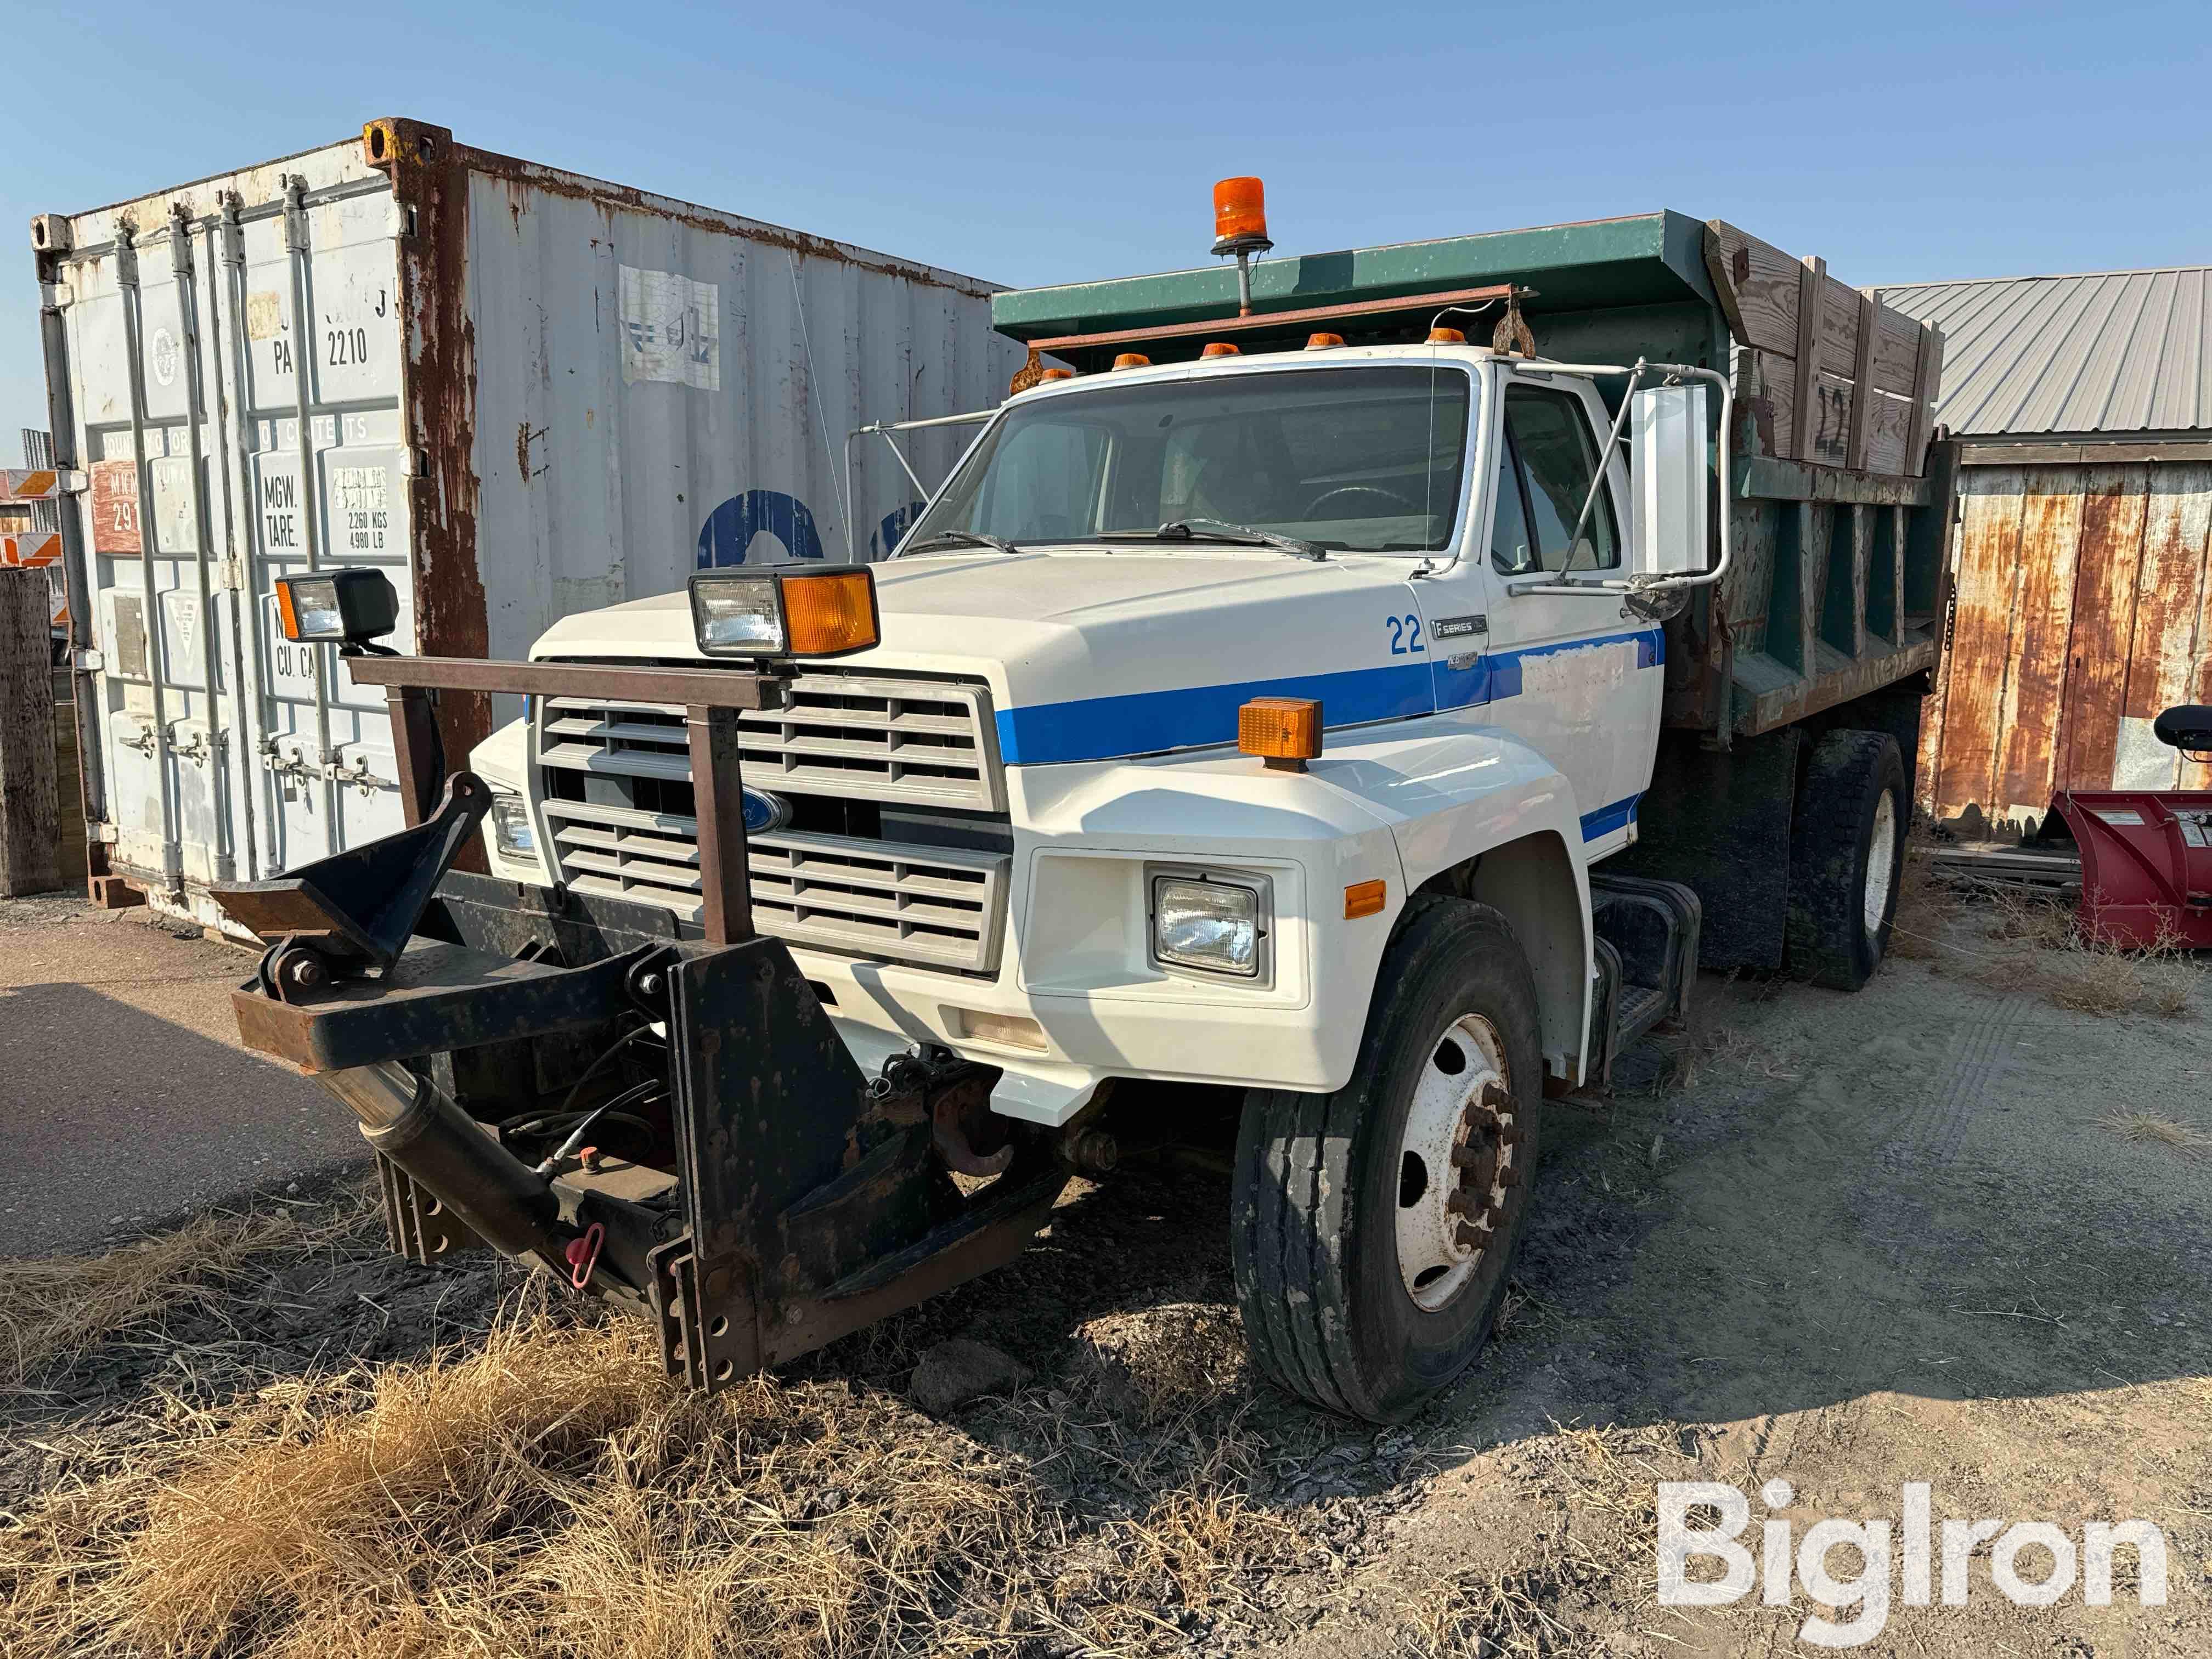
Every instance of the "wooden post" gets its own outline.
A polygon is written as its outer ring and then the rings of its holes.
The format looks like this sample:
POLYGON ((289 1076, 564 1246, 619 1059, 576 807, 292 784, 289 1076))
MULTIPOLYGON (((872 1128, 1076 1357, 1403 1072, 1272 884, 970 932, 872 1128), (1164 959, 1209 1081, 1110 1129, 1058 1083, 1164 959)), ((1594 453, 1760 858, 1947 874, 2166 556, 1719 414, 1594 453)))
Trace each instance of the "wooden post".
POLYGON ((1816 256, 1808 256, 1800 265, 1797 316, 1797 353, 1796 364, 1794 447, 1797 459, 1809 463, 1816 461, 1820 346, 1825 297, 1825 260, 1816 256))
POLYGON ((0 896, 12 896, 51 890, 62 885, 58 867, 59 805, 54 751, 48 581, 44 568, 0 568, 0 896))

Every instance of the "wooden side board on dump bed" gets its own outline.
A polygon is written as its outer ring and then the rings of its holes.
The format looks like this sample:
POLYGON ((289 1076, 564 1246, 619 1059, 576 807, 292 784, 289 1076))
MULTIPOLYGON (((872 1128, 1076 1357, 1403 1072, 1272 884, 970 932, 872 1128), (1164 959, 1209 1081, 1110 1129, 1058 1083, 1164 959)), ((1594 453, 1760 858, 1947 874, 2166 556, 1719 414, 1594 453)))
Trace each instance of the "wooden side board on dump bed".
POLYGON ((1725 222, 1706 222, 1705 262, 1731 333, 1741 348, 1736 392, 1752 412, 1761 450, 1768 456, 1877 474, 1921 476, 1931 429, 1929 412, 1941 368, 1942 335, 1882 304, 1878 289, 1855 290, 1827 274, 1822 258, 1796 259, 1725 222))

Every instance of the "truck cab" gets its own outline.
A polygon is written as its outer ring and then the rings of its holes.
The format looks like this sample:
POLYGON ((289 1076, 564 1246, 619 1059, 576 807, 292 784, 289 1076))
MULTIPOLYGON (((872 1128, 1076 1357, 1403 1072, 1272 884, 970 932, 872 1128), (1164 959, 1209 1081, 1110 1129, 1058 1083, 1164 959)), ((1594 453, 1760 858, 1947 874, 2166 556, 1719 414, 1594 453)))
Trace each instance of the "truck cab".
MULTIPOLYGON (((1621 574, 1629 508, 1625 459, 1598 468, 1611 420, 1589 378, 1528 373, 1489 349, 1449 343, 1216 358, 1046 383, 1009 401, 875 578, 882 643, 797 675, 793 707, 743 720, 754 914, 835 996, 831 1013, 865 1060, 927 1040, 1004 1065, 997 1109, 1055 1126, 1078 1114, 1106 1078, 1138 1077, 1329 1091, 1349 1078, 1382 945, 1416 891, 1487 852, 1517 872, 1503 899, 1539 957, 1548 1067, 1572 1077, 1584 1056, 1589 968, 1587 869, 1632 842, 1658 731, 1665 641, 1656 623, 1588 596, 1509 594, 1559 573, 1621 574), (1271 696, 1319 704, 1320 753, 1291 772, 1237 749, 1239 708, 1271 696), (1223 910, 1182 912, 1218 889, 1223 910)), ((473 763, 518 806, 495 810, 489 851, 497 876, 696 916, 678 711, 575 707, 555 699, 495 737, 473 763)), ((685 595, 566 618, 532 652, 548 661, 701 658, 685 595)))

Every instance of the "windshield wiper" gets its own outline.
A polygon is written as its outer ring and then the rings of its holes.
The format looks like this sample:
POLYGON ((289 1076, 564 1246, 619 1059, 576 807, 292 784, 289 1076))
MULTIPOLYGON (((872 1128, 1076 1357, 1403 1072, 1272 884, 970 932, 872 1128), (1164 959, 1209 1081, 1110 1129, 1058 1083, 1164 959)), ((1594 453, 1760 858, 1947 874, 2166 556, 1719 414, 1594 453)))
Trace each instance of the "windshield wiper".
POLYGON ((900 547, 896 556, 903 556, 933 548, 947 547, 987 547, 1004 554, 1017 554, 1022 550, 1016 544, 1006 538, 988 533, 964 530, 951 530, 933 534, 920 541, 900 547))
POLYGON ((1197 540, 1219 541, 1239 544, 1271 546, 1294 556, 1315 561, 1326 560, 1328 550, 1321 544, 1250 526, 1200 517, 1170 521, 1152 531, 1132 530, 1103 532, 1097 539, 1197 540))

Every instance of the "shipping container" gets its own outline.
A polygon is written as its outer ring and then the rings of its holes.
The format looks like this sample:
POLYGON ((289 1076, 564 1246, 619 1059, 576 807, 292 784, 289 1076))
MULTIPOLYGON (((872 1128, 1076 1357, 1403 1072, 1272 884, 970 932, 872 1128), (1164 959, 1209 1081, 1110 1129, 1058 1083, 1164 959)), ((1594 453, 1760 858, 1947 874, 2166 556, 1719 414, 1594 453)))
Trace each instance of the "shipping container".
MULTIPOLYGON (((990 408, 1024 355, 989 325, 990 283, 939 269, 471 148, 428 124, 382 118, 346 142, 90 211, 34 219, 57 465, 84 478, 64 516, 95 894, 124 882, 167 907, 216 922, 204 884, 262 877, 401 827, 391 739, 381 697, 356 688, 327 653, 286 645, 276 617, 273 578, 319 565, 382 566, 402 595, 398 647, 423 653, 519 658, 558 617, 680 587, 693 568, 767 556, 869 560, 890 550, 921 493, 884 445, 847 443, 861 425, 990 408)), ((438 710, 439 740, 458 757, 520 709, 456 696, 438 710)), ((970 434, 958 427, 908 434, 905 458, 933 486, 970 434)))

